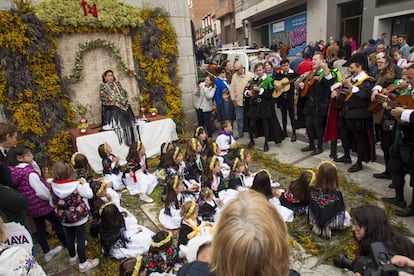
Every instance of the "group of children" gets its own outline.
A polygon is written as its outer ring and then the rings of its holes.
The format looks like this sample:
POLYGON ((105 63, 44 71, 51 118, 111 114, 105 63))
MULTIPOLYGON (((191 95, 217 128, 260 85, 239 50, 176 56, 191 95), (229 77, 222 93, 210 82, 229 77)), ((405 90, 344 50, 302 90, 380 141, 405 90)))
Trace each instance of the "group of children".
POLYGON ((86 260, 86 225, 90 212, 92 216, 91 235, 100 238, 102 253, 117 259, 134 258, 138 255, 147 255, 142 261, 148 272, 164 272, 170 269, 176 269, 179 258, 187 255, 189 240, 200 235, 211 235, 213 224, 224 205, 236 197, 237 193, 250 188, 263 194, 275 207, 285 221, 292 221, 294 215, 308 214, 313 233, 327 238, 331 238, 331 229, 342 229, 350 225, 338 183, 337 169, 333 163, 325 161, 318 166, 316 173, 310 170, 306 170, 284 190, 274 189, 269 171, 261 170, 255 174, 249 173, 249 164, 251 157, 247 149, 238 149, 231 134, 231 122, 227 121, 223 126, 216 143, 208 139, 206 131, 203 127, 198 127, 193 137, 187 143, 185 155, 180 148, 171 143, 164 143, 161 147, 161 153, 159 165, 154 173, 149 173, 144 144, 137 142, 132 143, 126 158, 127 164, 124 168, 120 166, 119 158, 112 153, 111 146, 106 143, 99 145, 98 152, 102 159, 103 174, 97 179, 85 155, 81 153, 75 153, 69 162, 64 160, 56 162, 53 167, 53 179, 50 183, 45 180, 28 147, 19 147, 11 148, 8 155, 10 168, 16 189, 25 194, 29 201, 28 213, 35 221, 38 239, 45 256, 45 261, 49 261, 65 247, 69 255, 69 262, 72 266, 79 262, 79 271, 84 272, 97 266, 100 259, 86 260), (174 247, 171 233, 164 231, 155 234, 150 230, 138 224, 137 219, 126 209, 121 206, 120 193, 115 192, 126 187, 131 195, 138 195, 142 201, 151 202, 150 195, 158 183, 164 187, 163 199, 164 207, 159 214, 159 220, 166 229, 179 229, 178 242, 179 251, 174 247), (50 250, 46 237, 45 220, 50 221, 62 245, 50 250))

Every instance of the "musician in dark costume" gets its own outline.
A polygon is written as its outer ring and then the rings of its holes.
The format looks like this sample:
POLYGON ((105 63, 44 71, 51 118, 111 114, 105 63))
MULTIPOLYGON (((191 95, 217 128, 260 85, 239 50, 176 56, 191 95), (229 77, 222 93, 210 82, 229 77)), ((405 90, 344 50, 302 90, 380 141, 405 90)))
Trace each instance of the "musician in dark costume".
MULTIPOLYGON (((344 64, 352 74, 352 78, 342 80, 342 88, 348 91, 339 113, 339 135, 341 139, 344 150, 344 156, 338 158, 334 158, 335 162, 351 163, 350 150, 354 149, 357 153, 358 158, 355 164, 348 169, 349 172, 356 172, 362 170, 362 161, 371 161, 372 116, 368 109, 370 101, 371 90, 375 80, 367 74, 368 66, 367 56, 360 54, 355 54, 344 64)), ((331 96, 338 96, 339 90, 334 90, 331 96)))
POLYGON ((293 83, 288 82, 295 80, 299 75, 290 68, 288 59, 281 60, 281 64, 282 72, 274 74, 273 78, 276 80, 275 85, 277 90, 280 91, 280 90, 285 91, 285 88, 288 88, 286 92, 285 92, 277 98, 277 106, 281 109, 282 117, 282 121, 283 133, 287 138, 287 116, 289 113, 290 123, 291 121, 292 132, 291 141, 294 142, 296 141, 296 133, 294 125, 294 91, 295 89, 293 83), (278 86, 277 81, 280 81, 286 78, 289 80, 286 82, 281 82, 278 86))
MULTIPOLYGON (((393 142, 395 135, 395 130, 396 122, 395 117, 391 115, 389 110, 380 110, 382 111, 373 114, 373 118, 374 122, 376 141, 380 140, 381 144, 381 148, 384 154, 385 172, 373 174, 373 177, 377 178, 381 178, 390 179, 390 174, 388 168, 389 154, 389 150, 393 142)), ((376 79, 375 85, 372 90, 371 99, 374 103, 377 94, 381 93, 382 90, 392 84, 398 76, 397 76, 390 58, 383 53, 379 53, 376 58, 376 62, 379 70, 379 72, 376 76, 375 81, 376 79)))
MULTIPOLYGON (((414 110, 411 102, 411 107, 407 108, 397 107, 391 110, 392 115, 401 118, 401 122, 398 126, 396 133, 396 138, 395 142, 390 149, 390 158, 388 162, 388 167, 396 193, 396 196, 392 198, 381 198, 384 202, 395 205, 403 209, 401 210, 395 210, 395 215, 403 217, 414 216, 414 187, 411 204, 407 207, 404 198, 404 193, 405 175, 409 172, 411 179, 410 185, 413 186, 414 172, 414 110)), ((409 92, 411 96, 411 100, 413 100, 414 90, 414 65, 412 64, 406 70, 406 80, 411 86, 409 92)))
MULTIPOLYGON (((309 80, 315 84, 308 88, 310 89, 306 96, 307 98, 304 109, 306 130, 309 140, 309 145, 301 150, 304 152, 312 151, 311 155, 317 155, 322 153, 323 149, 324 123, 327 117, 331 91, 330 88, 335 82, 338 74, 330 69, 324 59, 322 53, 316 52, 312 58, 313 72, 310 76, 315 76, 309 80), (315 145, 314 139, 317 139, 317 149, 315 145)), ((305 83, 301 82, 299 86, 302 90, 306 87, 305 83)))
POLYGON ((263 63, 258 63, 255 67, 256 76, 252 80, 250 84, 250 90, 245 90, 245 95, 248 100, 247 116, 249 121, 249 129, 250 141, 247 148, 251 148, 255 145, 254 138, 260 136, 258 129, 258 124, 262 125, 265 139, 264 148, 263 148, 265 152, 269 150, 268 141, 275 141, 275 143, 280 143, 284 138, 282 131, 275 113, 275 107, 272 96, 274 88, 273 78, 265 74, 263 63))

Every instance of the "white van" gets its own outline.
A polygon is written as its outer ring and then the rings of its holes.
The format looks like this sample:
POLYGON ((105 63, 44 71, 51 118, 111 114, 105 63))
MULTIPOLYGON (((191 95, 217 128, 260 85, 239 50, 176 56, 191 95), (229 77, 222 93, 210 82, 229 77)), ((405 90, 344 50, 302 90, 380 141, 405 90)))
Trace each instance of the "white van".
POLYGON ((261 51, 265 52, 266 56, 269 52, 270 54, 270 49, 265 48, 257 49, 245 49, 241 48, 239 49, 223 50, 219 50, 215 53, 207 67, 207 69, 211 74, 217 75, 217 68, 222 65, 225 60, 229 60, 232 65, 238 60, 247 70, 251 71, 250 65, 252 61, 257 58, 257 54, 261 51))

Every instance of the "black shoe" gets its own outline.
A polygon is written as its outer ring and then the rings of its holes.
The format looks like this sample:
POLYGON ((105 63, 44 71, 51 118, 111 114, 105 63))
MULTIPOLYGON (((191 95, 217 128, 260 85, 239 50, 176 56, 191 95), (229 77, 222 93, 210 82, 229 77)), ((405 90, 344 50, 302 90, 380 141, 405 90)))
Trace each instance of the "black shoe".
POLYGON ((334 160, 332 161, 337 162, 348 163, 348 164, 352 163, 351 158, 347 156, 343 156, 339 158, 334 158, 334 160))
POLYGON ((392 183, 388 185, 388 188, 393 189, 395 188, 394 184, 392 183))
POLYGON ((396 216, 405 217, 414 216, 414 209, 411 207, 407 207, 400 210, 395 210, 394 213, 396 216))
POLYGON ((291 142, 295 142, 297 139, 296 134, 292 134, 291 141, 291 142))
POLYGON ((333 159, 337 159, 338 157, 336 153, 330 153, 329 157, 333 159))
POLYGON ((314 151, 315 149, 315 147, 308 146, 306 147, 301 149, 302 152, 314 151))
POLYGON ((269 147, 267 143, 265 143, 264 146, 263 151, 265 152, 269 151, 269 147))
POLYGON ((251 139, 247 147, 249 149, 250 149, 254 146, 255 142, 252 140, 251 139))
POLYGON ((318 155, 322 153, 324 151, 321 149, 314 149, 316 150, 312 151, 311 155, 318 155))
POLYGON ((363 167, 361 163, 356 163, 348 169, 348 172, 357 172, 363 169, 363 167))
POLYGON ((380 199, 384 202, 384 203, 393 205, 401 208, 405 208, 406 207, 406 203, 405 201, 399 202, 401 201, 397 201, 395 197, 387 198, 384 197, 380 199))
POLYGON ((374 179, 375 178, 382 179, 391 179, 391 177, 389 173, 385 171, 386 172, 378 173, 373 174, 374 179))

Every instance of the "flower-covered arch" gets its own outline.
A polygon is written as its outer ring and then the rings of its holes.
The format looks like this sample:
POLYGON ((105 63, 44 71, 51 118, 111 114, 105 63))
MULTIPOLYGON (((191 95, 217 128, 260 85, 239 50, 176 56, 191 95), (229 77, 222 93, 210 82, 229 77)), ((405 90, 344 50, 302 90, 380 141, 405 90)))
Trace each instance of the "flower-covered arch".
POLYGON ((137 78, 140 90, 144 99, 143 104, 149 107, 156 106, 161 113, 165 109, 165 114, 179 124, 185 123, 186 119, 183 113, 179 83, 177 60, 178 54, 176 33, 168 20, 168 14, 162 9, 139 9, 113 0, 80 1, 76 0, 46 0, 35 6, 30 6, 30 1, 16 0, 17 9, 0 13, 0 91, 0 100, 3 104, 6 116, 18 126, 22 142, 33 148, 37 159, 43 164, 49 161, 55 161, 63 158, 68 159, 71 153, 70 136, 68 130, 73 119, 73 113, 68 85, 81 79, 82 67, 78 67, 85 51, 93 47, 107 47, 114 53, 122 69, 128 76, 137 78), (55 38, 63 34, 80 34, 82 33, 120 33, 131 36, 135 68, 128 68, 117 53, 116 47, 109 41, 88 41, 82 44, 75 59, 74 75, 66 78, 62 75, 62 71, 56 51, 57 44, 55 38))

